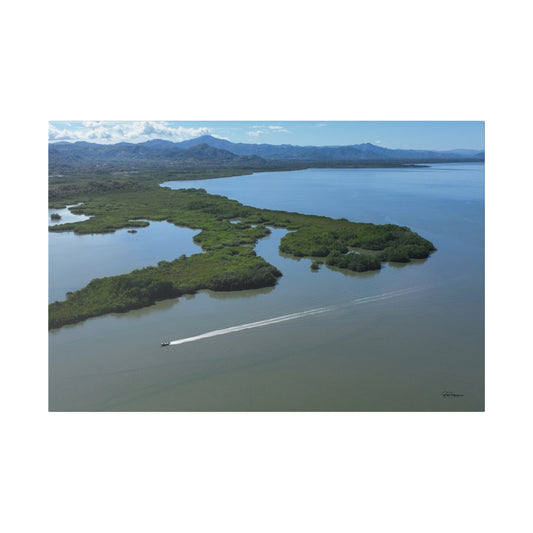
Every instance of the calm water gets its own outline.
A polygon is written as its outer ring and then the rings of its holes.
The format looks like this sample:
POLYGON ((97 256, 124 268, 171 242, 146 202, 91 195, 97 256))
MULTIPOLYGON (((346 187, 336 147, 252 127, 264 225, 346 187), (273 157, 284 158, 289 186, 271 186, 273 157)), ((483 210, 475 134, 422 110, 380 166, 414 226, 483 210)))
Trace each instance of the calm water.
MULTIPOLYGON (((94 278, 120 274, 151 265, 155 265, 162 260, 172 260, 182 254, 189 255, 202 252, 201 248, 193 242, 192 237, 200 231, 186 228, 179 228, 167 222, 151 222, 147 228, 137 228, 137 233, 129 233, 126 228, 111 234, 77 235, 71 232, 65 233, 49 233, 49 302, 65 300, 67 292, 81 289, 94 278)), ((63 216, 59 223, 87 219, 71 214, 63 216)), ((51 213, 62 211, 50 210, 51 213)))
MULTIPOLYGON (((387 265, 378 273, 346 274, 323 267, 316 274, 310 270, 311 261, 280 256, 277 247, 284 230, 275 230, 257 245, 256 251, 285 274, 275 288, 235 293, 201 293, 192 297, 162 302, 148 309, 97 318, 50 333, 50 410, 264 410, 268 411, 367 410, 482 410, 484 406, 484 166, 480 164, 450 164, 418 169, 311 170, 177 183, 173 187, 203 187, 209 192, 228 196, 249 205, 372 222, 406 225, 432 241, 439 250, 428 259, 410 265, 387 265), (173 340, 319 308, 323 312, 160 349, 160 340, 173 340), (465 395, 458 398, 441 398, 443 390, 465 395)), ((118 234, 98 236, 50 235, 50 293, 63 293, 86 283, 63 262, 72 246, 92 247, 90 276, 103 275, 118 234)), ((122 250, 114 256, 117 269, 123 272, 191 252, 181 228, 158 222, 165 230, 156 247, 152 230, 158 225, 152 222, 150 227, 118 238, 122 250), (153 251, 140 259, 153 262, 132 265, 133 246, 153 251)))

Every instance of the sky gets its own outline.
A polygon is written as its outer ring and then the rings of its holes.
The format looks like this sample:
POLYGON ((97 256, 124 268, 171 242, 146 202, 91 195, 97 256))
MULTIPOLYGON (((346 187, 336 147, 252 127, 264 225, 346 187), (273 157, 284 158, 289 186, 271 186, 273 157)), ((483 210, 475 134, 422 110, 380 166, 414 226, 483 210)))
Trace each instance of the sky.
POLYGON ((439 150, 466 149, 484 150, 484 122, 472 121, 289 121, 149 121, 49 121, 49 142, 65 141, 69 142, 84 141, 106 144, 125 142, 137 143, 153 139, 162 139, 177 142, 205 135, 210 135, 235 142, 250 143, 289 144, 303 146, 347 145, 365 143, 370 143, 391 149, 416 149, 439 150))

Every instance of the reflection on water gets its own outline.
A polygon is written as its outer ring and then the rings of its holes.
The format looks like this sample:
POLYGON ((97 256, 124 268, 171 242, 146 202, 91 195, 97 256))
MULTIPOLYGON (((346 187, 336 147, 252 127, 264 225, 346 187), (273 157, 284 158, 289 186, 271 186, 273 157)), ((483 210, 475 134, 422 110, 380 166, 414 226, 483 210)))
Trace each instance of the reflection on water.
POLYGON ((69 208, 77 206, 82 204, 80 203, 68 205, 64 208, 60 209, 48 209, 48 225, 51 226, 60 224, 77 222, 87 220, 91 217, 89 216, 72 214, 69 208), (53 220, 51 217, 52 214, 61 216, 59 220, 53 220))
POLYGON ((229 196, 249 205, 319 214, 358 221, 405 225, 432 241, 439 250, 428 259, 406 264, 387 264, 379 272, 349 273, 322 266, 318 272, 310 271, 310 259, 297 260, 279 253, 278 246, 284 231, 275 229, 256 246, 257 253, 284 273, 275 288, 237 293, 201 292, 194 296, 160 302, 149 308, 118 315, 107 315, 50 333, 50 410, 207 411, 478 411, 484 409, 484 165, 470 164, 411 169, 318 169, 288 173, 273 173, 179 184, 184 187, 203 187, 209 192, 229 196), (161 349, 161 340, 189 338, 228 328, 237 328, 233 333, 161 349), (271 322, 272 318, 301 312, 293 321, 271 322), (264 327, 240 330, 238 326, 267 320, 264 327), (307 310, 328 307, 328 313, 304 314, 307 310), (464 395, 446 399, 441 392, 448 391, 464 395))
POLYGON ((147 227, 137 229, 137 233, 130 233, 126 228, 107 234, 77 235, 72 232, 57 233, 53 232, 49 233, 49 302, 65 300, 67 292, 78 290, 82 288, 95 278, 123 274, 139 268, 156 265, 161 260, 171 261, 183 254, 189 255, 202 252, 201 247, 193 242, 193 237, 199 231, 176 226, 167 222, 151 221, 147 227))
POLYGON ((410 263, 402 262, 389 262, 388 264, 391 268, 395 268, 400 269, 407 267, 406 266, 414 264, 414 262, 408 262, 410 263))
MULTIPOLYGON (((362 272, 357 272, 349 270, 339 268, 333 265, 323 265, 328 269, 334 272, 340 273, 344 275, 361 279, 367 279, 377 275, 382 271, 380 270, 374 270, 362 272)), ((387 267, 386 265, 382 265, 382 269, 387 267)))
POLYGON ((220 300, 225 300, 247 298, 253 298, 262 295, 268 294, 273 291, 276 287, 272 286, 258 289, 254 289, 235 291, 214 291, 210 290, 200 291, 206 293, 212 298, 220 300))

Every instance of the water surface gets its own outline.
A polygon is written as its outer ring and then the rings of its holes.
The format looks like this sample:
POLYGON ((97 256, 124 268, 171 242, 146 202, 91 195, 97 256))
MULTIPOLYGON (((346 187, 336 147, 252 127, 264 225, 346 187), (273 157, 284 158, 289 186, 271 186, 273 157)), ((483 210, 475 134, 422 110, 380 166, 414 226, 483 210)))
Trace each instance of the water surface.
MULTIPOLYGON (((201 248, 193 242, 192 237, 200 231, 175 226, 167 222, 150 221, 150 226, 143 228, 137 228, 134 234, 125 229, 118 230, 113 233, 76 235, 72 232, 57 233, 49 232, 49 302, 65 300, 67 292, 81 289, 95 278, 122 274, 136 269, 155 265, 162 260, 171 260, 183 254, 189 255, 202 252, 201 248)), ((65 215, 59 223, 63 223, 67 218, 78 217, 71 214, 71 216, 65 215)), ((81 220, 88 218, 81 216, 81 220)))
MULTIPOLYGON (((146 309, 95 318, 50 332, 50 410, 219 410, 314 411, 483 410, 484 398, 484 164, 443 164, 427 168, 405 169, 316 169, 177 183, 172 187, 201 187, 253 206, 346 218, 350 220, 405 225, 432 241, 439 250, 426 260, 407 265, 386 265, 379 273, 347 274, 324 267, 312 273, 309 259, 296 260, 278 253, 279 241, 285 230, 277 230, 257 244, 256 252, 284 272, 276 288, 234 293, 200 293, 192 297, 166 301, 146 309), (159 343, 317 308, 327 309, 322 313, 161 349, 159 343), (465 395, 458 398, 442 398, 443 390, 465 395)), ((150 238, 139 229, 140 242, 147 246, 150 238)), ((173 250, 170 259, 189 251, 173 250)), ((51 249, 51 265, 60 261, 51 249)))

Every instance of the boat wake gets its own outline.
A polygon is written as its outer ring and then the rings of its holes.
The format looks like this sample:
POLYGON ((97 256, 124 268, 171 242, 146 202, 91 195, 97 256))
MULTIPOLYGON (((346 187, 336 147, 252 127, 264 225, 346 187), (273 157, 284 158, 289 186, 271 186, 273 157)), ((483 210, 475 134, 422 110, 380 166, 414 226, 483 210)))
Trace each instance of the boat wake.
POLYGON ((203 334, 173 341, 170 342, 170 345, 176 345, 196 341, 221 335, 224 335, 241 331, 270 325, 303 317, 310 316, 326 312, 330 310, 329 308, 319 308, 305 311, 277 317, 260 321, 244 324, 223 329, 211 331, 203 334))
POLYGON ((408 288, 381 294, 366 297, 358 298, 342 304, 333 305, 328 307, 317 308, 276 317, 259 321, 234 326, 222 329, 215 330, 198 335, 171 341, 166 345, 173 346, 201 340, 218 336, 271 325, 307 317, 312 316, 355 305, 367 304, 400 296, 412 292, 422 290, 419 288, 408 288))

